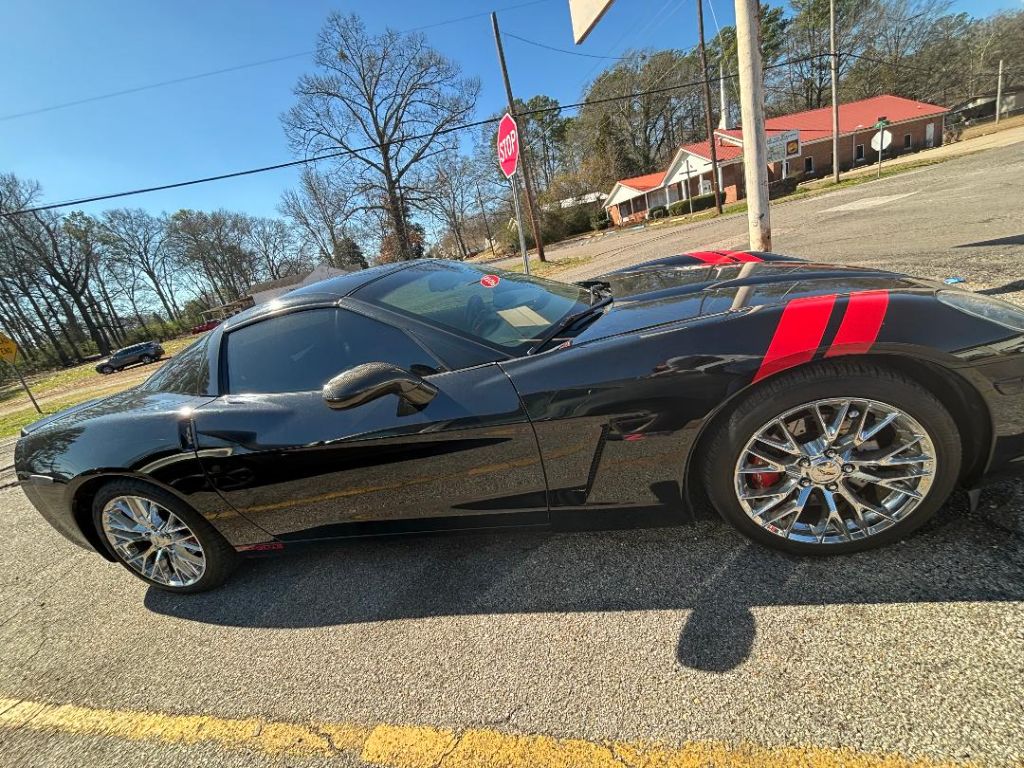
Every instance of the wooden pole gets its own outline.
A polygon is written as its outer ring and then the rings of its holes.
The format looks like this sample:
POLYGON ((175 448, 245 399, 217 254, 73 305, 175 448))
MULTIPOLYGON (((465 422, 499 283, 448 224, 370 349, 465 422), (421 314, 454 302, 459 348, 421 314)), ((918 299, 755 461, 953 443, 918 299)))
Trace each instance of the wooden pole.
POLYGON ((759 41, 759 0, 735 0, 736 29, 738 49, 744 164, 744 175, 748 206, 748 224, 750 248, 757 251, 770 251, 772 247, 768 184, 768 168, 764 113, 763 75, 759 41))
POLYGON ((703 87, 705 107, 705 123, 710 151, 709 155, 711 164, 711 181, 716 211, 718 215, 722 213, 721 197, 719 193, 717 156, 712 117, 712 103, 709 76, 705 46, 703 16, 703 0, 697 0, 697 10, 699 41, 699 54, 703 76, 703 87))
POLYGON ((509 114, 517 120, 519 139, 519 162, 526 194, 526 207, 536 245, 538 256, 541 262, 546 261, 540 227, 539 211, 534 193, 531 175, 527 158, 525 120, 521 121, 517 118, 514 104, 514 100, 507 69, 496 12, 491 12, 492 27, 499 61, 507 97, 509 114))
POLYGON ((832 134, 833 181, 838 184, 840 171, 839 166, 839 152, 838 148, 839 136, 839 111, 838 88, 838 54, 836 48, 836 25, 835 0, 830 0, 830 57, 831 79, 832 117, 832 134))

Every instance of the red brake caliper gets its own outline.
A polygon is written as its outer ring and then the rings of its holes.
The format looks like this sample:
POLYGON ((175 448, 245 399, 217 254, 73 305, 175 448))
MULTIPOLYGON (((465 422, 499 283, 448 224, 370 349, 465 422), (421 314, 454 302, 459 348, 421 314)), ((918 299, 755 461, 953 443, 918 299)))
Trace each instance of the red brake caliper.
MULTIPOLYGON (((749 475, 750 481, 753 486, 759 489, 763 489, 771 487, 780 481, 782 472, 766 471, 749 475)), ((750 462, 757 466, 763 465, 767 467, 767 463, 756 457, 751 457, 750 462)))

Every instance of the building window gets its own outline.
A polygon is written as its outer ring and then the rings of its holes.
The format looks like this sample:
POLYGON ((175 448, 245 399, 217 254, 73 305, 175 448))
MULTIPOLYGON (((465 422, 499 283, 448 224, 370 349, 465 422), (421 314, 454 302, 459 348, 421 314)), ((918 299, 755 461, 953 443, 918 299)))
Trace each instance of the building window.
POLYGON ((904 134, 903 145, 904 149, 912 149, 912 137, 910 133, 904 134))
POLYGON ((804 158, 804 173, 809 174, 814 173, 814 164, 812 155, 804 158))
POLYGON ((788 160, 784 160, 782 170, 782 178, 788 178, 790 171, 790 164, 788 160))
POLYGON ((855 150, 855 160, 860 161, 864 160, 864 144, 857 144, 855 150))

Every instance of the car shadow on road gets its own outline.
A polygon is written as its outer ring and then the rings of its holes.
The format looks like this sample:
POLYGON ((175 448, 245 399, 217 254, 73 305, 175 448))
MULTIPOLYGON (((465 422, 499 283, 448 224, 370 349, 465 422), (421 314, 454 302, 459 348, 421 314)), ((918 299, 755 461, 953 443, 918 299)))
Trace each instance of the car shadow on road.
POLYGON ((603 520, 603 530, 507 531, 354 540, 301 548, 295 554, 250 561, 219 591, 181 597, 150 588, 144 602, 155 613, 198 622, 253 628, 305 628, 439 616, 545 613, 571 614, 580 612, 687 610, 675 653, 680 665, 721 673, 739 666, 750 654, 757 632, 754 608, 777 606, 1024 600, 1024 553, 1019 536, 982 515, 968 512, 963 498, 955 498, 926 528, 904 542, 880 550, 842 557, 796 558, 751 544, 719 521, 702 516, 678 525, 618 531, 614 520, 603 520))

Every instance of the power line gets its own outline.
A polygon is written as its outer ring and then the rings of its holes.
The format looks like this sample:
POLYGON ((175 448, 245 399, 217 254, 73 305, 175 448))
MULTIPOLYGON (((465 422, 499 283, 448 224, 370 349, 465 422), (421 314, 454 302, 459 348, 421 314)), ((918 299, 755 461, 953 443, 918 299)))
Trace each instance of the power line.
MULTIPOLYGON (((309 50, 277 57, 260 60, 181 77, 151 83, 33 109, 4 115, 0 115, 0 122, 36 115, 118 97, 235 72, 313 55, 314 51, 309 50)), ((490 11, 485 11, 402 30, 402 35, 465 21, 489 15, 490 11)), ((502 11, 509 11, 552 1, 553 0, 530 0, 527 2, 506 6, 495 10, 502 11)))
POLYGON ((639 54, 635 56, 612 56, 592 54, 560 48, 534 41, 507 31, 504 31, 503 35, 537 47, 548 50, 565 54, 588 58, 619 61, 636 60, 647 58, 644 54, 639 54))
POLYGON ((0 116, 0 121, 6 121, 28 116, 35 115, 140 92, 243 70, 302 57, 309 56, 313 51, 306 51, 274 58, 257 61, 183 77, 166 80, 126 89, 106 93, 40 108, 0 116))
MULTIPOLYGON (((216 175, 113 193, 78 198, 59 202, 40 205, 0 214, 4 218, 120 198, 219 181, 316 163, 325 160, 354 155, 373 150, 383 148, 384 144, 374 143, 359 148, 340 150, 306 158, 216 175)), ((705 80, 701 79, 632 93, 519 112, 520 117, 596 105, 702 85, 705 80)), ((499 122, 501 117, 492 117, 446 128, 436 132, 401 137, 390 144, 431 138, 499 122)), ((818 54, 777 63, 765 69, 785 66, 828 55, 818 54)), ((739 75, 721 75, 709 80, 713 83, 723 79, 734 79, 739 75)))

